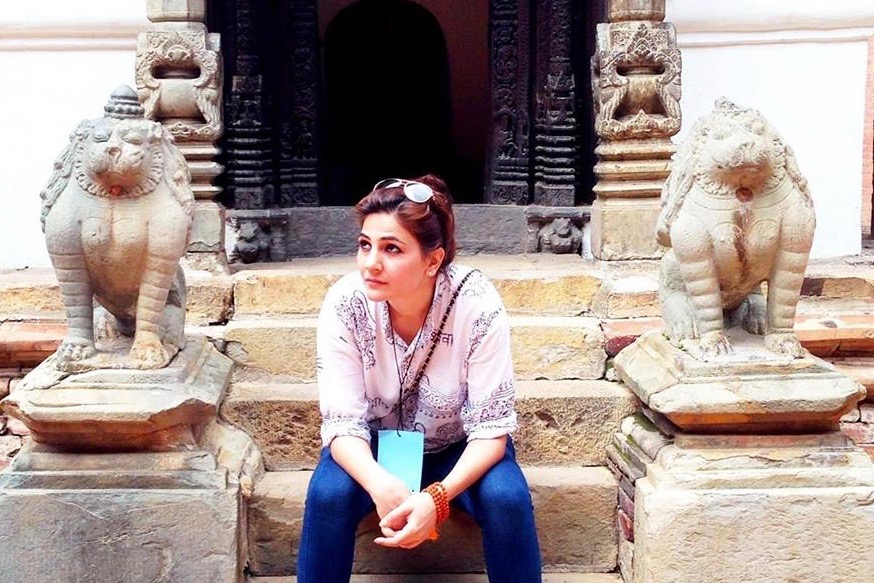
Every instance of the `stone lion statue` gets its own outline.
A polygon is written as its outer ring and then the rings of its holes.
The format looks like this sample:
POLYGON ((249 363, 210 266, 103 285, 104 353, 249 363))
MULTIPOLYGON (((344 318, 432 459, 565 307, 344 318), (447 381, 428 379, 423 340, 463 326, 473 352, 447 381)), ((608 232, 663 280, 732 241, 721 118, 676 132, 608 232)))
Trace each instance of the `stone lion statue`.
POLYGON ((749 333, 764 335, 764 345, 773 352, 799 357, 805 352, 793 331, 795 313, 815 227, 814 209, 807 183, 799 171, 794 154, 758 110, 742 108, 723 98, 717 101, 713 112, 699 120, 676 154, 674 166, 662 192, 662 209, 655 233, 660 244, 671 248, 662 259, 660 297, 668 337, 675 343, 697 338, 704 357, 722 355, 732 350, 723 330, 730 325, 742 325, 749 333), (762 283, 767 282, 767 301, 762 291, 762 283))
POLYGON ((85 365, 85 361, 96 355, 94 322, 97 311, 99 338, 134 337, 125 367, 144 369, 163 368, 184 344, 185 281, 178 261, 185 252, 192 223, 194 198, 190 186, 190 174, 186 163, 168 131, 159 123, 145 120, 135 92, 126 86, 114 91, 103 118, 83 121, 71 135, 70 143, 56 161, 54 173, 43 193, 42 220, 46 244, 58 278, 70 330, 55 355, 58 369, 72 371, 101 367, 85 365))

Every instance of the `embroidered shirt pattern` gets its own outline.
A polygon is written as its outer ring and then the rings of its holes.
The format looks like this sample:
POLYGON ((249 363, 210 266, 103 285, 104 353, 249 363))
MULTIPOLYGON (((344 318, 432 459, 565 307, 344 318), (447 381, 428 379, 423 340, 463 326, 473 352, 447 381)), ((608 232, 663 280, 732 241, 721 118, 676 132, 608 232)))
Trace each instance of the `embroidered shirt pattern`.
MULTIPOLYGON (((319 394, 322 417, 321 437, 325 446, 339 435, 355 435, 369 440, 371 430, 396 428, 399 391, 398 366, 409 384, 422 364, 454 290, 470 268, 452 265, 439 274, 431 307, 420 332, 408 345, 393 332, 388 321, 388 308, 385 302, 373 303, 365 297, 363 281, 358 273, 349 274, 333 285, 326 296, 319 318, 317 348, 319 394)), ((450 314, 435 347, 433 356, 417 387, 407 387, 404 402, 404 428, 425 431, 425 451, 437 451, 460 440, 499 437, 517 429, 508 319, 497 291, 481 273, 474 273, 467 281, 450 314)))

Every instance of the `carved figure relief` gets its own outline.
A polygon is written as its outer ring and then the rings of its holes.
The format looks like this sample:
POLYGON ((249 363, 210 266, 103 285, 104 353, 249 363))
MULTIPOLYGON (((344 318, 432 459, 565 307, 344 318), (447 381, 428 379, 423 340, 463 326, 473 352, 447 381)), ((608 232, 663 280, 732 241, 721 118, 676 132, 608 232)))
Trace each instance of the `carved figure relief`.
POLYGON ((596 119, 596 132, 602 138, 615 140, 672 136, 679 131, 681 123, 680 99, 681 95, 681 56, 676 44, 673 26, 668 23, 636 22, 598 25, 598 50, 592 59, 592 81, 596 119))
POLYGON ((575 225, 570 218, 558 217, 548 224, 542 227, 538 233, 538 246, 540 251, 545 252, 550 252, 558 254, 580 253, 583 235, 581 229, 575 225))
POLYGON ((667 335, 675 343, 699 337, 703 355, 716 356, 732 351, 724 332, 726 325, 740 324, 751 334, 763 334, 765 346, 773 352, 799 357, 805 353, 793 331, 795 313, 815 227, 814 207, 806 182, 798 168, 793 152, 759 111, 739 107, 724 98, 717 101, 715 111, 699 120, 676 154, 674 166, 662 193, 662 209, 657 228, 658 243, 672 248, 662 259, 660 294, 667 335), (767 281, 767 301, 760 287, 767 281))
POLYGON ((51 181, 41 194, 43 227, 50 256, 56 271, 70 330, 56 353, 59 369, 73 372, 97 367, 84 362, 98 354, 95 346, 93 301, 107 311, 100 326, 103 336, 134 336, 126 367, 145 369, 164 367, 184 344, 185 283, 178 259, 184 255, 192 222, 194 201, 188 167, 171 134, 159 123, 143 119, 143 111, 132 88, 122 87, 114 92, 103 118, 83 121, 73 133, 69 144, 56 162, 51 181))
POLYGON ((177 141, 214 141, 222 134, 220 57, 217 47, 207 47, 209 35, 204 31, 147 31, 139 35, 136 59, 137 94, 145 109, 145 117, 152 120, 162 120, 177 141))

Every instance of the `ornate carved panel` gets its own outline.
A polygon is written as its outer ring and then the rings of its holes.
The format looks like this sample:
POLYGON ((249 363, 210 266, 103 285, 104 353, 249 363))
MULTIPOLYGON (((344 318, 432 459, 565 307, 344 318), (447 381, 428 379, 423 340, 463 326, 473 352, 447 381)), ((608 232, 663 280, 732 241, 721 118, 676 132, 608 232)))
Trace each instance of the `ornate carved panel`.
POLYGON ((233 31, 231 35, 235 42, 227 63, 230 86, 226 88, 226 128, 224 148, 227 157, 226 170, 226 188, 235 208, 265 208, 273 204, 274 195, 272 163, 273 151, 269 92, 264 73, 261 51, 261 39, 265 38, 267 0, 226 0, 226 28, 233 31))
POLYGON ((486 202, 496 204, 525 204, 529 202, 530 168, 530 144, 529 94, 531 81, 529 52, 530 40, 530 15, 529 2, 522 0, 490 0, 490 44, 492 91, 492 129, 487 164, 486 202))
POLYGON ((579 159, 578 145, 579 129, 577 123, 574 74, 571 57, 571 35, 572 9, 570 0, 549 0, 538 4, 537 20, 535 81, 536 85, 535 106, 534 203, 550 206, 570 206, 574 205, 576 176, 579 159))
POLYGON ((317 13, 315 0, 286 0, 284 31, 281 54, 282 76, 280 81, 281 95, 288 96, 280 102, 279 160, 280 206, 302 206, 318 204, 318 174, 317 163, 318 155, 319 119, 318 110, 320 67, 317 13))
POLYGON ((177 142, 192 141, 214 142, 222 133, 221 102, 221 63, 217 34, 207 34, 205 28, 201 30, 150 30, 139 35, 136 57, 136 79, 138 96, 145 109, 146 118, 154 120, 162 120, 177 142))
POLYGON ((637 21, 598 25, 598 51, 592 59, 592 78, 596 119, 596 131, 601 138, 612 140, 658 138, 670 137, 679 131, 681 120, 680 102, 681 90, 681 60, 673 25, 669 23, 637 21))

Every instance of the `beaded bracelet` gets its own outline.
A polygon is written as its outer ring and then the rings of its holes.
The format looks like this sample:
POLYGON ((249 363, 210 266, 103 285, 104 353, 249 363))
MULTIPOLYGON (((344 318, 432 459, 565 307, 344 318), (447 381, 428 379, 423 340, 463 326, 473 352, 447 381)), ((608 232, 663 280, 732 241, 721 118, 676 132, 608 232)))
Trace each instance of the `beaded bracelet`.
POLYGON ((423 491, 431 496, 436 508, 436 516, 435 528, 429 535, 429 540, 435 540, 439 537, 436 528, 448 518, 449 514, 449 502, 447 492, 445 486, 439 481, 427 486, 423 491))

